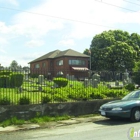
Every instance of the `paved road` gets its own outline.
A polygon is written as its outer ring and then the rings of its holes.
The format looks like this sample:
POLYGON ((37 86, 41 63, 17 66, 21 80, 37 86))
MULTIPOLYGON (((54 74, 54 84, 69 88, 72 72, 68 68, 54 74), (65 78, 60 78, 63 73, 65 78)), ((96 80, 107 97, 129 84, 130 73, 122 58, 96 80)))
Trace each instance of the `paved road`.
MULTIPOLYGON (((0 140, 128 140, 127 135, 128 130, 133 127, 135 131, 136 131, 140 130, 140 122, 138 123, 132 123, 128 120, 112 120, 106 119, 104 120, 97 121, 95 122, 91 122, 76 124, 54 128, 46 129, 39 129, 26 131, 22 131, 6 133, 1 133, 0 136, 0 140)), ((136 138, 136 139, 140 139, 140 138, 136 138)))

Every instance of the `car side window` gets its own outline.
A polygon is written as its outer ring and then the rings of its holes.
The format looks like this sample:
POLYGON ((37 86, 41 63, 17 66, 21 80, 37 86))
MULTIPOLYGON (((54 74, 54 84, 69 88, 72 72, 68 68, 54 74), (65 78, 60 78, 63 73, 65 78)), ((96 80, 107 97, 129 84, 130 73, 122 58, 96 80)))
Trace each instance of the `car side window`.
POLYGON ((136 92, 134 98, 140 98, 140 92, 136 92))
POLYGON ((136 99, 140 99, 140 91, 132 91, 132 92, 128 94, 123 98, 121 99, 124 100, 129 100, 136 99))

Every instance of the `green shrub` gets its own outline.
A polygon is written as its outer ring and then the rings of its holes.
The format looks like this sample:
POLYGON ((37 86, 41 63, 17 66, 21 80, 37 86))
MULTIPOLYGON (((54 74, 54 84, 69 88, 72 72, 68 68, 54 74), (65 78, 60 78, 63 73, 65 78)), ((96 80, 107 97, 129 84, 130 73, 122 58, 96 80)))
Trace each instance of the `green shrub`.
POLYGON ((65 95, 59 94, 55 94, 54 96, 54 100, 60 102, 66 102, 67 101, 67 97, 65 95))
POLYGON ((118 92, 118 98, 121 98, 125 96, 129 93, 127 90, 119 90, 115 92, 118 92))
POLYGON ((25 121, 20 119, 15 118, 17 117, 13 117, 11 118, 6 120, 2 122, 1 121, 1 126, 4 127, 6 127, 12 125, 20 125, 24 124, 25 121))
POLYGON ((129 85, 128 83, 125 87, 125 89, 130 90, 128 91, 133 91, 135 89, 135 85, 131 83, 129 85))
POLYGON ((26 105, 30 104, 30 99, 28 97, 24 96, 19 99, 19 104, 22 105, 26 105))
POLYGON ((0 99, 0 105, 10 105, 10 103, 11 103, 9 98, 5 97, 1 98, 0 99))
POLYGON ((51 98, 47 95, 45 96, 43 96, 41 102, 43 104, 45 104, 51 101, 51 98))
POLYGON ((110 98, 115 98, 119 96, 119 91, 118 93, 119 89, 111 89, 109 90, 105 93, 105 95, 110 98))
POLYGON ((68 98, 75 100, 77 100, 77 95, 76 91, 72 90, 74 91, 72 91, 68 94, 68 98))
POLYGON ((10 79, 9 76, 3 75, 4 76, 0 76, 0 88, 5 88, 9 87, 10 83, 10 79))
POLYGON ((93 93, 89 95, 91 96, 90 97, 93 99, 104 99, 106 96, 100 93, 93 93))
POLYGON ((122 86, 115 86, 110 88, 116 90, 114 89, 118 90, 116 89, 122 89, 124 87, 122 86))
POLYGON ((78 94, 76 97, 76 100, 81 101, 87 101, 88 99, 87 94, 81 93, 82 94, 78 94))
POLYGON ((10 77, 10 85, 12 88, 19 87, 23 84, 23 74, 18 74, 14 73, 16 74, 11 74, 10 77))
POLYGON ((82 100, 86 101, 86 100, 90 99, 90 95, 92 92, 93 88, 91 87, 84 88, 83 85, 78 84, 77 86, 73 85, 72 87, 68 87, 68 85, 65 89, 64 87, 65 90, 65 93, 69 99, 81 101, 82 100))
POLYGON ((13 72, 9 70, 1 70, 0 73, 0 75, 4 76, 2 75, 8 76, 13 72))
POLYGON ((21 119, 16 119, 18 118, 14 117, 10 119, 11 123, 11 124, 16 125, 20 125, 24 124, 25 121, 21 119))
POLYGON ((55 78, 53 79, 54 83, 58 85, 58 87, 63 87, 67 86, 68 82, 69 81, 65 78, 64 78, 58 77, 60 78, 55 78))
POLYGON ((54 89, 52 89, 49 87, 43 87, 44 92, 48 93, 46 94, 51 94, 53 90, 54 89))
POLYGON ((49 87, 53 86, 54 82, 50 81, 46 81, 46 85, 49 87))

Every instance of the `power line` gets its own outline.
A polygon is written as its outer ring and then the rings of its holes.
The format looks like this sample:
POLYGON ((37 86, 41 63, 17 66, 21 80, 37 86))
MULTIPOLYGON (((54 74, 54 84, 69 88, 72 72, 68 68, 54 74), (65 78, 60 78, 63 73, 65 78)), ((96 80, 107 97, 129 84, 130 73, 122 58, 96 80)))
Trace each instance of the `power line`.
MULTIPOLYGON (((89 22, 78 20, 72 19, 61 17, 50 15, 39 13, 32 12, 18 9, 11 8, 5 7, 0 7, 2 9, 6 9, 16 11, 18 11, 31 14, 35 15, 44 16, 52 18, 58 18, 56 19, 66 20, 74 22, 79 22, 80 23, 92 25, 97 26, 108 28, 117 29, 114 27, 108 26, 100 24, 96 24, 96 23, 89 22)), ((122 8, 126 10, 128 10, 132 12, 138 12, 136 11, 125 8, 119 6, 104 2, 101 0, 102 1, 95 0, 95 1, 103 3, 108 5, 113 6, 120 8, 122 8)), ((131 32, 133 32, 132 30, 131 32)))
POLYGON ((99 24, 89 22, 78 20, 77 20, 66 18, 55 16, 45 14, 32 12, 22 10, 18 9, 9 8, 5 7, 0 7, 1 8, 11 10, 18 11, 22 12, 36 15, 49 17, 54 18, 65 20, 72 21, 73 22, 77 22, 87 24, 98 26, 100 26, 110 28, 115 28, 113 27, 107 26, 99 24))
MULTIPOLYGON (((55 16, 45 14, 32 12, 27 11, 23 10, 17 9, 6 7, 0 7, 1 9, 5 9, 17 11, 28 13, 37 15, 46 16, 50 17, 63 19, 66 20, 76 21, 78 20, 69 19, 55 16)), ((115 5, 110 3, 104 2, 101 0, 96 0, 94 1, 98 2, 108 5, 112 6, 126 10, 133 12, 137 12, 137 11, 130 9, 115 5)), ((129 1, 125 0, 123 1, 129 2, 131 1, 129 1)), ((80 22, 82 21, 77 21, 80 22)), ((88 22, 83 22, 86 23, 88 22)), ((139 1, 140 1, 140 0, 137 0, 139 1)), ((132 3, 133 2, 131 2, 131 3, 132 3)), ((139 6, 140 6, 140 5, 139 4, 139 6)), ((90 22, 90 24, 91 24, 91 23, 90 22)))
MULTIPOLYGON (((130 9, 119 6, 109 3, 101 1, 103 0, 98 1, 100 0, 96 0, 94 1, 98 2, 108 5, 119 8, 132 12, 137 12, 137 11, 130 9)), ((139 12, 138 11, 138 13, 139 13, 139 12)))
MULTIPOLYGON (((5 9, 17 11, 26 12, 27 13, 40 15, 45 16, 49 16, 51 15, 49 15, 38 13, 31 12, 18 9, 11 8, 7 7, 0 7, 1 9, 5 9)), ((137 12, 137 11, 130 9, 126 8, 116 5, 102 1, 103 0, 94 0, 97 2, 103 3, 107 5, 113 6, 119 8, 133 12, 137 12)), ((127 0, 123 0, 125 1, 136 5, 140 6, 140 4, 138 4, 131 2, 127 0)), ((140 0, 136 0, 139 1, 140 1, 140 0)), ((51 16, 51 17, 52 17, 53 16, 51 16)))
POLYGON ((140 6, 140 4, 134 3, 130 1, 124 0, 122 0, 128 3, 133 4, 139 6, 140 6))

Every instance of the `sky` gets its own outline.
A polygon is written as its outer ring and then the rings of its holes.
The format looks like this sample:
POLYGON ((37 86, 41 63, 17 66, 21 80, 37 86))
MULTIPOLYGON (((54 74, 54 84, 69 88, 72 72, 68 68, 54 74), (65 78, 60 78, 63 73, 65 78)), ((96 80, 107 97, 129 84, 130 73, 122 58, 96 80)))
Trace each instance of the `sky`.
POLYGON ((117 1, 109 0, 27 0, 0 0, 0 65, 8 68, 14 59, 19 65, 24 66, 29 66, 29 62, 41 56, 50 52, 58 49, 62 51, 70 49, 83 53, 85 49, 90 48, 91 42, 94 36, 108 30, 121 30, 126 31, 130 33, 136 33, 140 34, 140 0, 115 0, 117 1))

